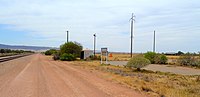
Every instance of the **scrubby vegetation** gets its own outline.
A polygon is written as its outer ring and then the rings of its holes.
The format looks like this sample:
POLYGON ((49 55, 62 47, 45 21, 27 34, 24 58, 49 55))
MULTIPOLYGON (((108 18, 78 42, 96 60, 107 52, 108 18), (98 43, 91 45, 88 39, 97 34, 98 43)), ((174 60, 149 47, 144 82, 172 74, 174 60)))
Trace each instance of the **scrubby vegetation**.
POLYGON ((168 59, 167 59, 166 55, 161 54, 157 54, 155 58, 155 63, 158 64, 166 64, 168 59))
POLYGON ((60 53, 62 54, 66 53, 67 54, 71 54, 75 56, 76 57, 80 57, 81 52, 83 48, 81 44, 77 42, 69 42, 67 43, 66 43, 60 46, 60 53))
POLYGON ((76 58, 73 54, 69 54, 65 53, 61 55, 60 58, 61 61, 72 61, 76 60, 76 58))
POLYGON ((200 67, 200 57, 199 56, 195 56, 195 55, 190 53, 186 53, 186 54, 180 56, 179 60, 178 58, 178 62, 180 65, 189 66, 200 67))
POLYGON ((45 53, 45 55, 52 55, 57 53, 58 51, 55 49, 49 49, 51 50, 47 50, 45 53))
POLYGON ((141 70, 139 73, 137 70, 133 70, 133 67, 132 69, 109 65, 101 65, 100 63, 96 62, 88 62, 80 61, 76 61, 70 64, 72 64, 78 66, 80 66, 85 69, 90 70, 90 72, 96 72, 96 70, 104 72, 105 73, 101 73, 101 76, 106 79, 109 80, 113 80, 111 81, 117 82, 133 89, 144 93, 150 97, 199 97, 200 93, 199 89, 200 87, 200 77, 198 76, 191 76, 179 75, 167 73, 160 72, 156 72, 145 70, 141 70))
POLYGON ((35 53, 31 51, 20 50, 16 50, 6 49, 0 49, 0 53, 2 54, 9 53, 35 53))
POLYGON ((51 49, 45 52, 45 55, 53 55, 53 59, 55 60, 68 61, 72 61, 76 60, 77 57, 80 57, 81 52, 83 47, 82 46, 80 43, 76 42, 70 42, 66 43, 60 46, 60 50, 51 49))
POLYGON ((150 64, 166 64, 167 60, 168 60, 166 56, 167 55, 162 54, 158 54, 154 52, 148 52, 144 54, 144 57, 148 59, 150 59, 148 60, 152 63, 150 64))
POLYGON ((150 64, 153 64, 155 63, 156 53, 155 52, 148 52, 144 54, 144 57, 148 59, 150 59, 148 60, 152 63, 150 64))
POLYGON ((137 56, 129 60, 126 66, 126 67, 131 68, 137 68, 138 71, 140 71, 140 67, 141 68, 145 66, 150 64, 150 61, 147 59, 143 57, 137 56))
POLYGON ((9 56, 20 54, 25 53, 35 53, 32 51, 28 51, 22 50, 18 50, 4 49, 0 49, 0 57, 9 56))

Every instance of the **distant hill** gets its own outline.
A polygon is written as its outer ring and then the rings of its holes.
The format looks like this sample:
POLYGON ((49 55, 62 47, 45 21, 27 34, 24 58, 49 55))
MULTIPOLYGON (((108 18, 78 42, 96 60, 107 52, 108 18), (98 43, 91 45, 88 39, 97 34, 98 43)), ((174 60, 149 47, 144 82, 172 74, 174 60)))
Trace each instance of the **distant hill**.
MULTIPOLYGON (((53 48, 54 47, 48 47, 34 46, 22 46, 18 45, 20 46, 14 45, 10 45, 0 44, 0 49, 10 49, 21 50, 25 50, 38 51, 44 51, 49 49, 53 49, 53 48)), ((56 49, 58 48, 54 48, 55 49, 56 49)))

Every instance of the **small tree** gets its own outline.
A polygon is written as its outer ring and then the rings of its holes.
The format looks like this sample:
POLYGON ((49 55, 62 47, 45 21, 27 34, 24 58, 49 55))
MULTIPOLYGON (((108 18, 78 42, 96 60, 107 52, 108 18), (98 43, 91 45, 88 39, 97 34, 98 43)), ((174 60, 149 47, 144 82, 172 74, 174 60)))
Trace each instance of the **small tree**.
POLYGON ((127 64, 126 67, 131 68, 137 68, 138 71, 140 71, 140 67, 141 68, 151 63, 149 60, 143 57, 139 57, 137 56, 135 57, 130 59, 127 64))
POLYGON ((69 42, 67 43, 66 43, 60 46, 60 51, 61 55, 65 53, 67 54, 71 54, 75 56, 76 57, 80 57, 81 52, 83 48, 81 44, 76 42, 69 42))

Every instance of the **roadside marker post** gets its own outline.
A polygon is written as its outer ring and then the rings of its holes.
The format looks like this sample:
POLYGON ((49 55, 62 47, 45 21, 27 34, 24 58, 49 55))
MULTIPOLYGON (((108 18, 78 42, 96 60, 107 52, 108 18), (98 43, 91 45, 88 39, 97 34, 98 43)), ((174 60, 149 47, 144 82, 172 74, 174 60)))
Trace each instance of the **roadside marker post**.
POLYGON ((103 64, 103 56, 106 56, 106 65, 108 62, 108 49, 106 48, 101 48, 101 64, 103 64))

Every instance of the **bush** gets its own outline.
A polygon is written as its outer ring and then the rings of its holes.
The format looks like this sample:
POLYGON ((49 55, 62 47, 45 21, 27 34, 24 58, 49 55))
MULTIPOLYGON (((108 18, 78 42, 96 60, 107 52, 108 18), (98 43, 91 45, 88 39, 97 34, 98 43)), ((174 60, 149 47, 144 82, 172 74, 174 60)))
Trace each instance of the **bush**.
POLYGON ((161 54, 157 54, 154 52, 148 52, 144 54, 144 57, 150 60, 151 64, 166 64, 167 60, 168 60, 166 56, 167 55, 161 54))
POLYGON ((155 59, 157 54, 154 52, 148 52, 144 54, 144 57, 150 61, 152 65, 153 64, 155 63, 155 59))
POLYGON ((61 61, 72 61, 76 60, 76 58, 73 54, 69 54, 65 53, 61 55, 60 58, 61 61))
POLYGON ((193 54, 187 53, 181 56, 180 57, 178 61, 179 64, 182 65, 189 66, 193 66, 200 67, 200 62, 198 58, 195 58, 195 56, 193 54))
POLYGON ((80 43, 74 42, 70 42, 66 43, 60 46, 60 50, 61 54, 64 54, 65 53, 74 55, 76 57, 80 57, 82 49, 83 48, 80 43))
POLYGON ((58 52, 56 51, 58 50, 52 49, 48 50, 45 52, 45 55, 52 55, 58 52))
POLYGON ((155 58, 155 63, 158 64, 166 64, 168 59, 167 59, 166 55, 161 54, 157 54, 155 58))
POLYGON ((60 53, 58 52, 54 54, 53 55, 53 59, 55 60, 59 60, 60 58, 60 53))
POLYGON ((126 66, 126 67, 131 68, 137 68, 138 71, 140 71, 140 67, 141 68, 151 63, 149 60, 143 57, 136 57, 138 56, 135 57, 130 59, 126 66))

